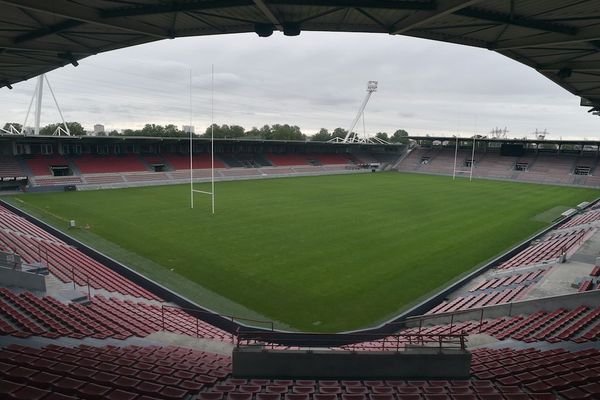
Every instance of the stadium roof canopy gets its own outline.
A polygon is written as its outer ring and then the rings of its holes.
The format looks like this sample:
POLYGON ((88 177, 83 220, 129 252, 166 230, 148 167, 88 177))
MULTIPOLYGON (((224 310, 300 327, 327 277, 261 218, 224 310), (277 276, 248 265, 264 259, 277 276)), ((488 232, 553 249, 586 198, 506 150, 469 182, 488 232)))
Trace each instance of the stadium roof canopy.
POLYGON ((586 104, 600 107, 600 1, 592 0, 250 0, 0 0, 0 87, 5 87, 77 61, 94 54, 158 40, 190 36, 251 32, 267 37, 275 30, 294 36, 304 31, 327 31, 370 32, 411 36, 479 47, 491 50, 530 66, 569 91, 585 99, 586 104))

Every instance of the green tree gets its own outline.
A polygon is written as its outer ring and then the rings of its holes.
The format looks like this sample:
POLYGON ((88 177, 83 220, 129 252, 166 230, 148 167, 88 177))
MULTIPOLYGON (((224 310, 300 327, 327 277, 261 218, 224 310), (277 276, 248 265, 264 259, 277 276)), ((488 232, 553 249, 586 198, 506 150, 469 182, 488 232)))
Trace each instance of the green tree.
POLYGON ((5 122, 3 129, 7 131, 11 131, 10 126, 12 125, 13 128, 20 132, 22 128, 22 125, 14 122, 12 123, 7 122, 6 124, 5 122))
MULTIPOLYGON (((221 127, 217 124, 212 124, 206 128, 205 133, 201 136, 207 137, 211 137, 211 135, 214 135, 214 137, 219 138, 221 138, 225 136, 223 135, 221 127)), ((228 130, 228 125, 223 125, 223 127, 227 127, 228 130)))
POLYGON ((273 139, 273 132, 270 126, 269 125, 265 125, 259 130, 260 134, 260 138, 267 140, 273 139))
POLYGON ((152 137, 157 136, 164 136, 165 132, 165 128, 161 125, 153 124, 147 124, 142 128, 141 132, 142 136, 148 136, 152 137))
POLYGON ((169 124, 165 126, 163 131, 165 136, 172 137, 182 136, 182 134, 183 132, 178 129, 177 126, 176 126, 172 124, 169 124))
POLYGON ((245 136, 245 130, 242 126, 236 125, 231 125, 229 128, 229 133, 228 137, 240 138, 245 136))
POLYGON ((117 130, 113 130, 109 132, 108 131, 108 136, 120 136, 119 132, 117 130))
POLYGON ((389 141, 393 143, 397 143, 408 144, 409 141, 408 136, 408 132, 402 129, 400 129, 395 131, 393 135, 391 136, 389 141))
POLYGON ((333 137, 332 136, 326 128, 321 128, 319 132, 311 136, 311 141, 318 141, 325 142, 331 139, 333 137))
POLYGON ((125 136, 141 136, 140 131, 135 131, 131 129, 126 129, 121 133, 125 136))
POLYGON ((242 126, 236 125, 231 125, 224 124, 220 126, 216 124, 214 124, 208 127, 207 127, 203 136, 206 137, 211 137, 211 130, 214 130, 214 138, 237 138, 245 136, 245 130, 242 126))
MULTIPOLYGON (((81 136, 86 135, 86 132, 82 125, 78 122, 66 122, 66 124, 69 129, 71 135, 77 136, 81 136)), ((40 135, 53 135, 59 126, 64 129, 63 125, 60 121, 59 123, 51 124, 47 125, 40 129, 40 135)))
POLYGON ((385 141, 387 141, 389 140, 388 135, 386 132, 379 132, 375 134, 375 138, 376 137, 385 141))
POLYGON ((244 135, 246 137, 250 138, 257 139, 261 138, 261 131, 256 127, 254 127, 250 130, 245 132, 244 135))
POLYGON ((298 126, 291 126, 287 124, 282 125, 280 124, 276 124, 271 127, 272 139, 277 140, 305 140, 306 136, 303 134, 298 126))
POLYGON ((337 128, 332 131, 332 138, 336 138, 337 137, 342 139, 345 138, 345 137, 348 132, 348 131, 340 127, 337 128))
POLYGON ((66 122, 67 125, 72 136, 73 135, 78 136, 82 136, 86 135, 86 132, 82 125, 78 122, 66 122))

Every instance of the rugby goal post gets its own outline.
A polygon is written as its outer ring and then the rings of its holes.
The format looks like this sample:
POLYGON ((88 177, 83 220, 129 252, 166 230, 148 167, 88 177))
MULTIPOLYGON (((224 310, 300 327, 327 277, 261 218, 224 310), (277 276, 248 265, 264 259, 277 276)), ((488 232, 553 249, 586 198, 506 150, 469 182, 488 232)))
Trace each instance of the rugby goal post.
POLYGON ((468 170, 458 169, 457 168, 458 145, 460 138, 456 135, 455 142, 454 164, 453 167, 453 180, 455 180, 457 173, 462 173, 469 174, 469 181, 472 181, 473 173, 473 169, 475 161, 474 159, 475 145, 476 139, 475 134, 472 139, 473 143, 469 168, 468 170))
POLYGON ((192 112, 192 72, 190 69, 190 114, 189 137, 190 170, 190 208, 194 209, 194 193, 205 194, 211 196, 211 210, 212 214, 215 214, 215 186, 214 163, 214 64, 211 67, 211 138, 210 143, 211 165, 211 190, 207 191, 196 189, 194 188, 193 175, 194 171, 193 166, 193 145, 192 112))

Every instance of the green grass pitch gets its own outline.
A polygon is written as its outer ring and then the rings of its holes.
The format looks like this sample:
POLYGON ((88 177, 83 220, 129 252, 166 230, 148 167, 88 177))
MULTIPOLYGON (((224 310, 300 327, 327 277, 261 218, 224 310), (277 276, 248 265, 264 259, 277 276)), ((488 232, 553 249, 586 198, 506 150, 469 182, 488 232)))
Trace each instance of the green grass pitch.
MULTIPOLYGON (((187 279, 260 315, 297 329, 313 331, 338 331, 359 328, 385 320, 407 306, 544 227, 563 210, 600 195, 598 190, 485 180, 470 181, 446 177, 393 173, 362 174, 227 182, 216 183, 216 216, 209 215, 209 196, 197 195, 195 209, 189 208, 189 185, 165 186, 96 191, 20 195, 10 201, 63 228, 71 218, 82 228, 77 236, 94 244, 94 238, 117 244, 119 248, 152 261, 156 272, 152 277, 177 276, 170 286, 175 290, 187 279)), ((201 302, 193 290, 185 294, 201 302)), ((199 190, 209 185, 197 184, 199 190)))

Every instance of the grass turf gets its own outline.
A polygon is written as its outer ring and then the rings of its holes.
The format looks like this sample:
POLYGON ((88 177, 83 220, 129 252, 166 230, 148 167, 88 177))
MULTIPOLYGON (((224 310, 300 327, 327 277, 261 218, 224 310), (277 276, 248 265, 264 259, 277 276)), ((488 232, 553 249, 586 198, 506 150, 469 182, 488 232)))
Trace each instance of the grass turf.
POLYGON ((544 227, 552 214, 598 196, 599 190, 483 180, 452 180, 446 177, 393 173, 366 174, 226 182, 217 184, 217 215, 209 215, 209 197, 197 195, 195 210, 189 209, 189 185, 134 188, 114 190, 19 195, 14 201, 64 229, 67 220, 75 219, 80 226, 89 225, 89 232, 149 260, 165 269, 163 273, 180 275, 249 309, 298 329, 314 331, 337 331, 358 328, 381 321, 544 227))

